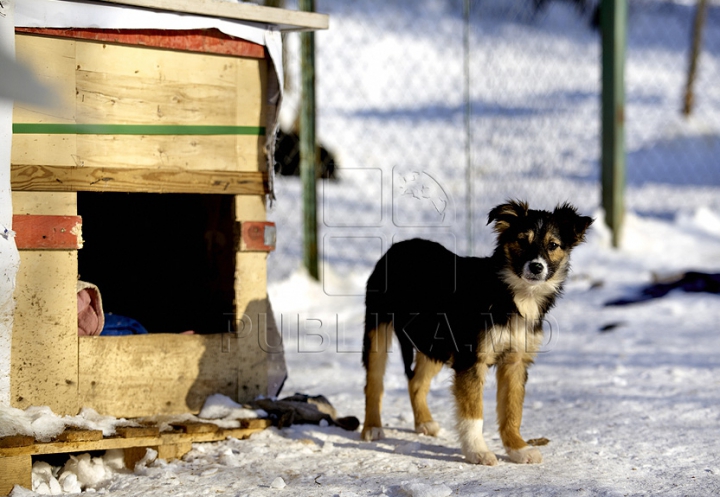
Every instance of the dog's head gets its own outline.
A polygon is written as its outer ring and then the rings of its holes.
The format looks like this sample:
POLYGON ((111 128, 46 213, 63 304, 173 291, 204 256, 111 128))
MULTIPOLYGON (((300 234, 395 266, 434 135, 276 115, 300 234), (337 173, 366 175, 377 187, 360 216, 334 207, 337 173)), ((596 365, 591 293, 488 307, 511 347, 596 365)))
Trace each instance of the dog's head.
POLYGON ((494 228, 497 233, 497 251, 504 255, 504 274, 508 283, 532 286, 550 282, 557 289, 565 279, 569 266, 569 257, 571 250, 585 239, 585 232, 593 222, 592 218, 579 215, 575 207, 567 203, 557 206, 553 212, 529 209, 526 202, 511 201, 491 209, 488 218, 488 224, 494 222, 494 228))

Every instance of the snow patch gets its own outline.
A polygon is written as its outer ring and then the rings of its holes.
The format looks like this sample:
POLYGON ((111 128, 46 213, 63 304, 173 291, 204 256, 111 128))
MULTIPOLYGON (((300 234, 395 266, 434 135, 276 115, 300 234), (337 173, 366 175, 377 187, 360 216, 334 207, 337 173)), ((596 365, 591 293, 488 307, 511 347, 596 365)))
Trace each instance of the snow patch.
POLYGON ((404 494, 410 497, 446 497, 452 495, 453 491, 448 487, 442 484, 433 485, 422 483, 409 483, 402 485, 402 490, 404 494))

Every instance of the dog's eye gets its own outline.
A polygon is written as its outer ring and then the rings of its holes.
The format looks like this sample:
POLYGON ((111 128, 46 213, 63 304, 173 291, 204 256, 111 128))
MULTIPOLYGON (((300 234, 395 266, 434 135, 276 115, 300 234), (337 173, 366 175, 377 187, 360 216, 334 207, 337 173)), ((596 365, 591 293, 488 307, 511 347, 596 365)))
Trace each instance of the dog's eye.
POLYGON ((554 242, 550 242, 549 244, 548 242, 548 249, 549 251, 553 251, 559 248, 560 246, 560 245, 554 242))

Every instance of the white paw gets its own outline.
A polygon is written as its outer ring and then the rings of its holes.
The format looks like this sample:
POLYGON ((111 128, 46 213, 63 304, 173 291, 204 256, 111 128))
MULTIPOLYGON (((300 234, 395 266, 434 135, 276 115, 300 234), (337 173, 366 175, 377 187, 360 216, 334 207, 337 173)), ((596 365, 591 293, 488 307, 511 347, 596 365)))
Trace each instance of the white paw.
POLYGON ((440 425, 435 421, 429 421, 416 425, 415 429, 416 433, 424 435, 433 436, 437 435, 440 429, 440 425))
POLYGON ((507 453, 511 461, 520 464, 537 464, 542 462, 542 455, 540 451, 534 447, 528 446, 518 450, 507 449, 507 453))
POLYGON ((487 466, 493 466, 497 465, 497 458, 494 453, 489 451, 473 452, 467 452, 463 451, 466 459, 470 463, 475 464, 479 464, 487 466))
POLYGON ((361 436, 362 440, 366 441, 370 441, 379 440, 385 438, 384 432, 381 427, 366 427, 368 428, 363 428, 361 436))

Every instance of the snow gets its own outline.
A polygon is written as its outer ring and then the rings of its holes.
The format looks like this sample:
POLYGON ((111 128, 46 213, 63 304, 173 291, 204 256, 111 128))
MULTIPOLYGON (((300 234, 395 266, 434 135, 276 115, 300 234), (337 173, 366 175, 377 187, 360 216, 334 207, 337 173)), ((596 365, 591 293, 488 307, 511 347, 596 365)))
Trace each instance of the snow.
POLYGON ((117 426, 131 426, 136 424, 132 421, 101 415, 91 408, 83 408, 77 416, 66 416, 60 417, 54 414, 48 406, 32 406, 24 410, 0 405, 0 437, 14 434, 32 436, 38 441, 47 442, 63 432, 66 426, 91 430, 101 430, 105 436, 113 435, 117 426))
MULTIPOLYGON (((635 2, 630 17, 648 22, 644 30, 631 31, 628 78, 628 211, 620 249, 613 249, 598 206, 598 35, 579 23, 570 5, 553 1, 544 20, 508 23, 492 17, 514 2, 483 2, 477 65, 508 89, 499 99, 490 96, 484 87, 473 88, 473 108, 494 118, 474 121, 475 161, 483 181, 476 179, 475 255, 487 255, 493 246, 492 232, 484 223, 485 211, 508 197, 527 198, 533 207, 549 208, 568 199, 596 220, 585 243, 573 252, 573 268, 564 296, 548 316, 543 348, 530 372, 523 423, 524 438, 547 438, 541 465, 515 465, 506 458, 496 429, 494 376, 487 377, 484 435, 500 462, 495 468, 465 463, 455 434, 450 370, 443 370, 434 381, 427 403, 442 428, 437 437, 415 435, 406 382, 397 350, 390 354, 382 413, 386 439, 362 443, 358 434, 332 426, 298 425, 280 430, 271 427, 246 439, 198 444, 181 460, 166 462, 151 450, 134 472, 119 467, 120 454, 76 455, 61 468, 35 462, 33 489, 38 493, 89 491, 118 497, 208 495, 293 496, 602 495, 714 495, 720 493, 720 370, 719 295, 672 292, 663 298, 623 307, 605 307, 605 302, 633 294, 654 278, 689 270, 720 271, 720 180, 717 165, 720 103, 715 82, 700 78, 697 94, 703 99, 693 120, 662 117, 677 113, 682 77, 677 68, 655 63, 662 54, 685 66, 684 55, 663 42, 651 23, 680 14, 688 19, 687 2, 635 2), (524 79, 530 73, 548 93, 540 100, 524 79), (646 72, 657 76, 657 85, 644 85, 646 72), (537 69, 533 59, 543 56, 546 64, 537 69)), ((317 7, 333 14, 330 32, 318 35, 321 138, 343 158, 342 181, 321 186, 323 283, 314 282, 296 267, 301 255, 297 237, 285 235, 299 225, 299 181, 278 177, 278 200, 271 214, 278 225, 278 249, 270 257, 270 297, 282 331, 289 374, 282 394, 326 395, 341 416, 364 417, 364 373, 361 363, 364 283, 378 257, 395 240, 419 235, 439 241, 462 254, 470 251, 464 239, 465 220, 461 102, 451 91, 461 73, 461 56, 433 37, 436 30, 456 39, 463 30, 458 18, 439 2, 402 2, 420 21, 398 30, 397 1, 353 2, 335 0, 317 7), (354 90, 333 93, 322 80, 323 71, 346 71, 354 90), (402 55, 413 49, 425 54, 428 64, 417 68, 402 55), (442 155, 427 144, 431 140, 448 144, 442 155)), ((61 424, 41 407, 26 411, 2 409, 0 429, 49 438, 61 424)), ((242 406, 216 395, 201 416, 229 423, 248 414, 242 406)), ((61 422, 112 431, 118 422, 87 411, 61 422)), ((718 51, 704 51, 700 68, 720 67, 718 51)), ((13 497, 36 494, 16 486, 13 497)), ((707 39, 718 39, 708 25, 707 39)))
POLYGON ((223 419, 228 421, 240 419, 267 417, 267 413, 263 411, 250 409, 246 408, 224 395, 220 394, 215 394, 208 397, 198 415, 199 418, 210 420, 218 420, 223 419))

